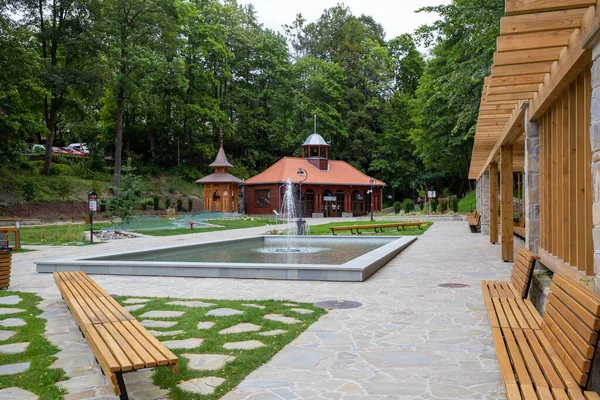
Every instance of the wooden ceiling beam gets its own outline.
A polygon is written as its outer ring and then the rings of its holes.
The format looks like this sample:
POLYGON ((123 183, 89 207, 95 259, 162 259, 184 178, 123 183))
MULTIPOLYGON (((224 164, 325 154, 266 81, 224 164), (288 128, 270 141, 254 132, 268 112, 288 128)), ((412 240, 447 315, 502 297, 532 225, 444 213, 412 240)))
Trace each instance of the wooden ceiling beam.
POLYGON ((575 9, 531 14, 508 16, 502 17, 500 21, 500 35, 504 35, 539 32, 569 29, 578 29, 581 25, 581 19, 587 9, 583 8, 581 9, 575 9))
POLYGON ((557 47, 566 46, 573 30, 561 30, 555 31, 534 33, 530 33, 514 35, 502 36, 497 37, 497 52, 503 52, 519 50, 538 49, 552 47, 557 47))
POLYGON ((512 110, 517 106, 516 102, 513 106, 513 104, 508 104, 488 105, 481 105, 480 107, 480 111, 482 110, 486 111, 495 110, 511 110, 512 113, 512 110))
POLYGON ((492 65, 492 76, 494 80, 497 77, 517 76, 521 75, 547 73, 551 71, 552 62, 542 62, 538 63, 522 64, 516 65, 498 66, 492 65))
POLYGON ((540 73, 538 74, 534 74, 515 76, 497 77, 493 77, 490 83, 490 87, 501 86, 519 85, 526 84, 538 83, 543 83, 546 73, 540 73))
POLYGON ((539 84, 530 84, 526 85, 504 86, 491 87, 488 95, 499 94, 523 93, 531 92, 535 92, 539 89, 539 84))
POLYGON ((482 115, 490 115, 507 116, 511 114, 512 114, 512 108, 508 109, 499 109, 489 110, 481 109, 480 107, 479 113, 480 117, 482 115))
POLYGON ((565 47, 549 47, 547 48, 522 50, 507 52, 494 52, 494 65, 500 66, 501 65, 511 65, 532 63, 552 61, 558 61, 561 51, 565 47))
POLYGON ((494 146, 494 147, 490 153, 486 162, 480 170, 479 176, 485 172, 490 162, 492 162, 500 150, 500 147, 506 145, 511 144, 516 141, 517 138, 523 134, 523 129, 525 110, 529 102, 523 101, 510 118, 503 132, 494 146))
POLYGON ((525 100, 532 99, 535 93, 536 92, 528 92, 524 93, 502 94, 492 95, 488 95, 488 99, 509 100, 525 100))
POLYGON ((596 0, 505 0, 505 15, 511 15, 541 12, 545 12, 559 10, 579 8, 593 6, 596 4, 596 0))
POLYGON ((552 104, 557 97, 567 88, 570 83, 592 60, 591 50, 586 48, 585 40, 592 35, 600 21, 600 15, 597 14, 597 7, 589 7, 582 19, 582 24, 580 29, 575 31, 571 37, 567 48, 561 55, 560 59, 552 67, 551 71, 532 100, 529 119, 534 120, 539 119, 543 114, 552 104))

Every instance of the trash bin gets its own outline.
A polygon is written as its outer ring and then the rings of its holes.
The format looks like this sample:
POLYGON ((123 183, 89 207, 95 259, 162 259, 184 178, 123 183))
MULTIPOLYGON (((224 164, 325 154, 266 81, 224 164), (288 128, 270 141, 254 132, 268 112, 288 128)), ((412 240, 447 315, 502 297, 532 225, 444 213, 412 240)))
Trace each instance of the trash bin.
POLYGON ((12 257, 12 249, 7 247, 3 248, 0 248, 0 289, 7 289, 10 284, 10 277, 12 257))

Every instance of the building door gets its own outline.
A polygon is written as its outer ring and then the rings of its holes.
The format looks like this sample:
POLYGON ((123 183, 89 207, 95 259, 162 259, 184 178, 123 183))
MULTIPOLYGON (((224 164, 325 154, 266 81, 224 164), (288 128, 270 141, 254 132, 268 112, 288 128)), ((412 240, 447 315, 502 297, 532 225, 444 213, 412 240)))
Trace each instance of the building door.
POLYGON ((336 200, 335 215, 333 216, 340 217, 341 217, 343 212, 345 211, 345 194, 343 191, 339 190, 336 193, 336 200))
POLYGON ((315 194, 313 190, 309 189, 308 188, 303 195, 303 217, 312 217, 312 215, 315 210, 315 194))
POLYGON ((220 192, 217 189, 213 194, 212 199, 213 197, 213 200, 212 211, 216 211, 220 212, 222 209, 220 192))
POLYGON ((325 190, 323 193, 323 209, 324 217, 331 217, 335 216, 336 197, 332 195, 334 194, 329 190, 325 190))

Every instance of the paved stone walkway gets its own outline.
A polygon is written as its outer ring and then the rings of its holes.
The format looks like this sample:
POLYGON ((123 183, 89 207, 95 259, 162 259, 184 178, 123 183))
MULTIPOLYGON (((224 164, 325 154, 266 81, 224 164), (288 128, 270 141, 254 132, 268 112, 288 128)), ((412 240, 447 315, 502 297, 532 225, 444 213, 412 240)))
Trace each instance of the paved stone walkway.
MULTIPOLYGON (((302 302, 333 300, 361 301, 362 307, 346 310, 334 310, 323 317, 267 363, 249 375, 235 390, 224 396, 224 400, 251 399, 332 399, 336 400, 407 399, 504 399, 502 385, 479 283, 480 279, 507 279, 511 265, 499 261, 500 246, 489 245, 487 237, 470 233, 465 222, 437 222, 411 246, 363 283, 209 279, 194 279, 163 277, 94 276, 95 280, 110 293, 134 296, 167 296, 185 298, 262 300, 271 298, 302 302), (438 287, 443 283, 463 283, 471 286, 458 289, 438 287)), ((51 274, 35 274, 34 260, 70 255, 97 254, 107 251, 141 249, 192 241, 208 241, 259 234, 264 227, 243 230, 167 238, 132 239, 114 243, 82 247, 45 248, 37 252, 15 254, 11 289, 38 293, 45 299, 39 306, 48 320, 47 337, 61 349, 56 365, 64 368, 71 379, 60 384, 69 390, 71 398, 113 398, 88 349, 55 286, 51 274)), ((149 372, 125 375, 132 399, 165 398, 165 393, 152 385, 149 372)))

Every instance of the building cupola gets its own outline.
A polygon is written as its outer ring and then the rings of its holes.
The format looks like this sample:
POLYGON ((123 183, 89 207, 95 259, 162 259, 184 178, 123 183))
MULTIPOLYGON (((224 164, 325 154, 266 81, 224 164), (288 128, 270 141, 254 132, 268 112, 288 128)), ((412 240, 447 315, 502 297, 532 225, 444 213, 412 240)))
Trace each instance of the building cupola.
POLYGON ((302 145, 302 157, 306 159, 309 163, 320 170, 329 170, 328 153, 329 146, 323 137, 316 132, 316 114, 314 117, 314 133, 310 134, 302 145))

